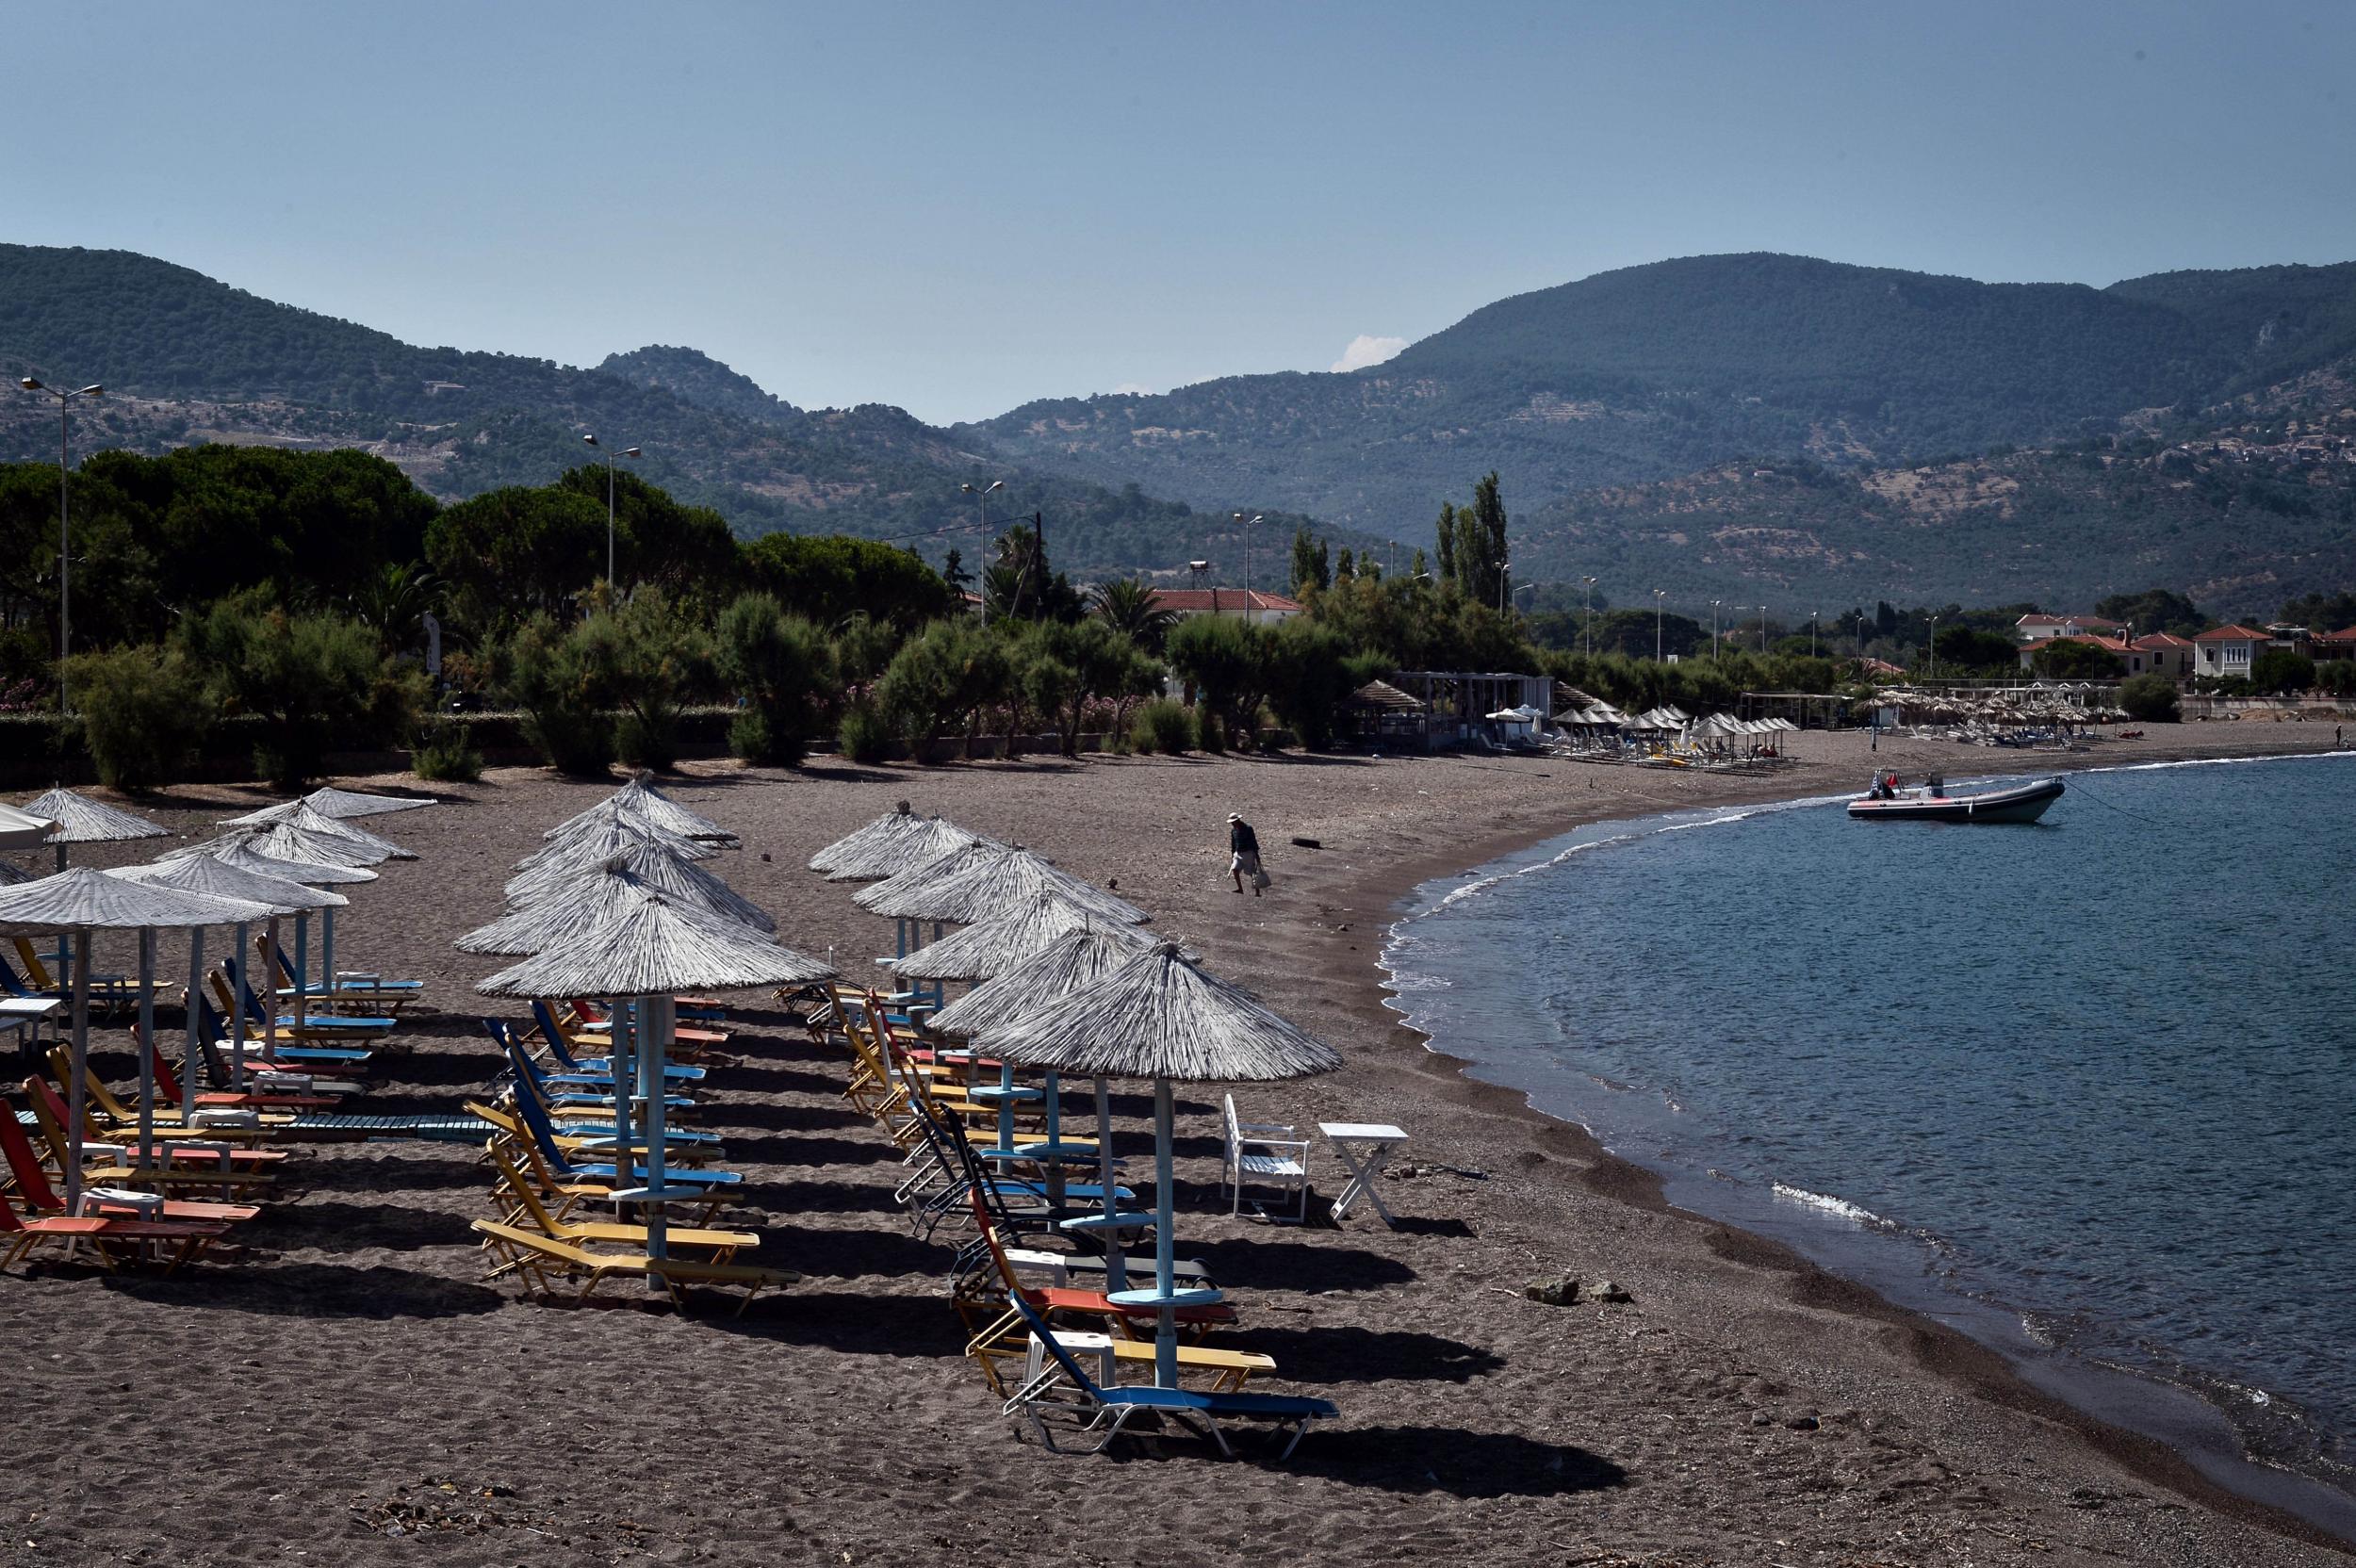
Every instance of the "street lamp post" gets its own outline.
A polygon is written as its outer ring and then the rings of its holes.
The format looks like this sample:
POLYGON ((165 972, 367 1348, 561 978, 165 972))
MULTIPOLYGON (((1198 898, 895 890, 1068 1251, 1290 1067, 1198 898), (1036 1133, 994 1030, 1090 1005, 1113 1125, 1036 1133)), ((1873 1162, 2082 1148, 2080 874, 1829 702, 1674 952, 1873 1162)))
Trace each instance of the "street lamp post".
POLYGON ((95 384, 73 390, 50 387, 35 377, 25 376, 19 383, 25 390, 50 395, 57 400, 60 414, 59 479, 59 535, 58 557, 59 593, 58 658, 59 713, 61 718, 69 711, 66 663, 70 648, 70 542, 68 491, 69 431, 70 404, 74 399, 103 397, 103 386, 95 384))
POLYGON ((1595 576, 1582 577, 1584 607, 1584 632, 1585 657, 1592 659, 1592 590, 1598 580, 1595 576))
POLYGON ((1004 481, 995 481, 986 486, 978 487, 970 482, 960 483, 960 493, 974 495, 977 505, 979 538, 974 568, 977 575, 985 570, 989 540, 987 517, 987 497, 1004 488, 1004 481))
POLYGON ((1760 607, 1761 618, 1759 632, 1759 652, 1763 658, 1767 648, 1767 607, 1763 603, 1760 607))
POLYGON ((1821 612, 1812 610, 1810 617, 1811 636, 1811 660, 1817 656, 1818 648, 1818 624, 1821 612))
POLYGON ((1661 662, 1662 655, 1662 612, 1665 591, 1656 588, 1653 592, 1656 598, 1656 664, 1661 662))
POLYGON ((1719 599, 1711 599, 1710 604, 1712 611, 1712 626, 1711 629, 1712 643, 1712 656, 1713 662, 1719 656, 1719 610, 1724 601, 1719 599))
POLYGON ((1253 599, 1253 577, 1251 530, 1252 526, 1264 520, 1263 514, 1254 514, 1249 517, 1239 512, 1231 514, 1233 521, 1241 526, 1246 558, 1246 576, 1244 608, 1244 619, 1248 624, 1255 620, 1255 609, 1253 599))
POLYGON ((1936 679, 1936 630, 1939 616, 1933 613, 1929 618, 1930 634, 1928 647, 1928 679, 1936 679))
MULTIPOLYGON (((616 593, 615 569, 615 498, 614 453, 601 445, 595 433, 585 433, 582 438, 586 445, 599 453, 608 468, 609 490, 608 545, 605 579, 610 598, 616 593)), ((633 459, 642 456, 641 448, 633 446, 622 449, 618 455, 633 459)))

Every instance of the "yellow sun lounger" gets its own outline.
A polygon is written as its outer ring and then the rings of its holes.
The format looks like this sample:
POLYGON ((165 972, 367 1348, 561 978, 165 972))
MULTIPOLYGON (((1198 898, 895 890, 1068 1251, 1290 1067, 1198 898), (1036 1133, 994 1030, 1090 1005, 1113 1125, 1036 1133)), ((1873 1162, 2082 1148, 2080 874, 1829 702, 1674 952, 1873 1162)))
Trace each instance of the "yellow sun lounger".
POLYGON ((513 1269, 529 1289, 554 1300, 568 1298, 557 1282, 581 1282, 569 1299, 587 1299, 608 1280, 657 1278, 682 1311, 689 1305, 685 1288, 692 1285, 742 1287, 744 1293, 735 1311, 739 1316, 760 1290, 797 1283, 802 1276, 793 1271, 739 1265, 704 1263, 670 1258, 653 1259, 641 1252, 603 1254, 542 1234, 486 1220, 475 1220, 471 1227, 486 1237, 503 1270, 513 1269))
MULTIPOLYGON (((495 1143, 488 1150, 499 1177, 493 1196, 502 1208, 501 1223, 540 1231, 553 1240, 575 1244, 603 1243, 644 1249, 648 1241, 648 1227, 640 1223, 560 1220, 549 1213, 531 1183, 495 1143)), ((755 1233, 674 1226, 665 1230, 670 1246, 691 1248, 709 1254, 705 1261, 719 1264, 730 1263, 741 1249, 758 1247, 760 1238, 755 1233)), ((507 1270, 504 1265, 492 1276, 507 1270)))

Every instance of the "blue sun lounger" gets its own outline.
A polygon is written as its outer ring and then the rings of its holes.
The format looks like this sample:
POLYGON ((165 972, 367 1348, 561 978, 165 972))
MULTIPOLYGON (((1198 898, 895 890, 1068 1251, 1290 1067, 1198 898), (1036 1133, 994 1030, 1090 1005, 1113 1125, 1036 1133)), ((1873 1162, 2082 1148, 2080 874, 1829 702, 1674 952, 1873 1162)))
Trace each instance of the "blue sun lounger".
MULTIPOLYGON (((368 1017, 305 1012, 299 1021, 292 1012, 278 1016, 278 1028, 283 1031, 299 1027, 307 1033, 326 1033, 354 1037, 384 1035, 397 1028, 397 1021, 389 1017, 368 1017)), ((223 957, 221 966, 252 1027, 258 1029, 266 1025, 269 1014, 247 983, 244 971, 236 957, 223 957)))
MULTIPOLYGON (((336 1046, 294 1042, 282 1038, 276 1049, 276 1058, 285 1064, 334 1068, 345 1068, 368 1064, 374 1053, 365 1046, 336 1046)), ((217 1048, 232 1044, 224 1021, 208 1001, 201 996, 195 998, 204 1037, 217 1048)), ((250 1049, 263 1042, 260 1033, 250 1034, 245 1043, 250 1049)))
MULTIPOLYGON (((555 1132, 543 1111, 529 1095, 515 1096, 515 1112, 545 1162, 559 1176, 608 1181, 623 1179, 618 1163, 580 1163, 569 1158, 558 1143, 555 1132)), ((740 1171, 665 1168, 664 1180, 673 1186, 709 1188, 741 1184, 744 1179, 740 1171)), ((643 1184, 651 1178, 647 1168, 633 1162, 628 1179, 643 1184)))
POLYGON ((1005 1414, 1026 1422, 1051 1451, 1063 1452, 1040 1413, 1042 1405, 1087 1416, 1082 1434, 1098 1434, 1096 1443, 1080 1452, 1097 1453, 1121 1435, 1132 1419, 1142 1414, 1163 1415, 1180 1421, 1210 1437, 1223 1456, 1234 1456, 1220 1423, 1229 1420, 1267 1421, 1291 1432, 1277 1460, 1288 1459, 1312 1420, 1336 1418, 1340 1413, 1330 1401, 1314 1397, 1231 1393, 1199 1393, 1182 1389, 1135 1385, 1098 1386, 1019 1291, 1008 1298, 1049 1357, 1039 1375, 1026 1381, 1002 1407, 1005 1414))
MULTIPOLYGON (((545 1001, 535 1000, 531 1004, 536 1024, 551 1054, 564 1069, 564 1074, 610 1080, 612 1062, 610 1057, 575 1058, 567 1045, 564 1033, 545 1001)), ((665 1063, 664 1073, 666 1080, 676 1083, 694 1083, 703 1081, 707 1070, 698 1067, 665 1063)))

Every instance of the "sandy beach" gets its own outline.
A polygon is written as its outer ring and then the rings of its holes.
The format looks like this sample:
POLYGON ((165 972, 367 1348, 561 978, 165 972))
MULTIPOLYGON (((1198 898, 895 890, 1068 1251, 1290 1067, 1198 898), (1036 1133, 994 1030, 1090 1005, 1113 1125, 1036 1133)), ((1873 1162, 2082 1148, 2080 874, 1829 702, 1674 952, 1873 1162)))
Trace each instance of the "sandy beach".
MULTIPOLYGON (((1398 902, 1415 886, 1604 816, 1859 789, 1873 764, 1907 774, 2050 770, 2057 760, 1934 743, 1806 734, 1775 777, 1710 777, 1531 758, 1040 759, 924 769, 820 761, 796 774, 696 762, 665 788, 744 837, 712 869, 776 916, 782 939, 867 979, 891 930, 803 866, 810 853, 901 801, 1041 852, 1156 913, 1156 924, 1341 1049, 1344 1071, 1240 1096, 1252 1119, 1394 1121, 1415 1134, 1414 1157, 1485 1172, 1384 1181, 1396 1231, 1361 1207, 1343 1222, 1289 1229, 1230 1219, 1218 1191, 1217 1093, 1181 1093, 1181 1252, 1209 1261, 1244 1319, 1232 1342, 1277 1358, 1265 1391, 1319 1394, 1343 1407, 1285 1465, 1218 1462, 1184 1441, 1105 1459, 1058 1458, 1018 1441, 973 1367, 943 1290, 948 1246, 914 1240, 892 1200, 896 1152, 838 1098, 847 1063, 749 996, 700 1123, 724 1135, 767 1262, 808 1277, 744 1314, 528 1306, 484 1272, 466 1222, 484 1214, 485 1171, 463 1144, 378 1143, 316 1149, 302 1195, 250 1227, 246 1256, 163 1281, 45 1267, 0 1282, 17 1390, 0 1449, 0 1560, 197 1564, 989 1563, 1212 1565, 1231 1562, 1874 1565, 2339 1563, 2347 1552, 2315 1530, 2211 1486, 2161 1444, 2104 1426, 2030 1389, 1997 1355, 1748 1234, 1664 1206, 1653 1179, 1503 1091, 1470 1082, 1384 1009, 1377 957, 1398 902), (1266 898, 1237 897, 1224 874, 1227 811, 1255 823, 1276 882, 1266 898), (1558 1270, 1625 1286, 1629 1302, 1547 1307, 1522 1298, 1524 1282, 1558 1270)), ((613 788, 515 769, 443 792, 451 804, 370 825, 421 854, 354 895, 337 961, 426 980, 430 999, 368 1109, 444 1111, 486 1084, 498 1065, 476 1020, 520 1013, 471 991, 497 963, 454 952, 450 938, 498 914, 507 869, 550 825, 613 788)), ((2069 765, 2329 748, 2328 725, 2172 726, 2063 760, 2069 765)), ((265 799, 258 790, 190 788, 135 804, 185 835, 265 799)), ((1121 1096, 1123 1153, 1149 1148, 1142 1095, 1121 1096)), ((133 1077, 122 1030, 105 1029, 99 1068, 115 1084, 133 1077)), ((135 843, 76 857, 101 866, 148 858, 135 843)), ((1342 1171, 1320 1148, 1314 1172, 1329 1197, 1342 1171)))

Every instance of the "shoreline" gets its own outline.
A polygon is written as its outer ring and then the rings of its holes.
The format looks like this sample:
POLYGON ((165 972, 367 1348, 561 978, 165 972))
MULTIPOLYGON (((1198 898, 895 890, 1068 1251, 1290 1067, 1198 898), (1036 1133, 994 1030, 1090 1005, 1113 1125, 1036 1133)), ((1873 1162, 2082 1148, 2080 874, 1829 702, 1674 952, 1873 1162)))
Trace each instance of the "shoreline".
MULTIPOLYGON (((2217 1490, 2243 1503, 2287 1515, 2342 1547, 2356 1549, 2356 1493, 2325 1478, 2253 1454, 2224 1404, 2195 1377, 2170 1377, 2163 1367, 2136 1367, 2039 1341, 2016 1308, 1939 1283, 1917 1293, 1890 1294, 1889 1285, 1857 1276, 1803 1239, 1762 1233, 1740 1203, 1711 1204, 1707 1170, 1647 1163, 1612 1151, 1585 1121, 1540 1107, 1534 1091, 1483 1073, 1508 1074, 1506 1067, 1456 1054, 1409 1021, 1385 942, 1370 967, 1399 1031, 1471 1085, 1513 1095, 1530 1117, 1574 1130, 1590 1143, 1597 1168, 1620 1167, 1599 1189, 1617 1199, 1736 1231, 1765 1259, 1777 1250, 1791 1254, 1792 1269, 1822 1272, 1873 1297, 1883 1308, 1998 1356, 2021 1389, 2004 1393, 2058 1401, 2084 1428, 2088 1441, 2163 1484, 2212 1502, 2217 1490), (2143 1444, 2160 1444, 2164 1457, 2156 1464, 2143 1444), (1673 1200, 1672 1187, 1701 1202, 1673 1200), (2186 1465, 2199 1483, 2187 1488, 2186 1465)), ((1474 864, 1406 869, 1372 888, 1397 913, 1387 936, 1395 938, 1462 888, 1546 866, 1579 830, 1607 822, 1653 823, 1699 813, 1788 808, 1826 797, 1816 792, 1774 791, 1667 810, 1630 808, 1587 815, 1552 832, 1513 834, 1474 864)), ((2235 752, 2118 760, 2042 758, 1997 751, 1993 766, 1955 767, 1956 777, 2008 777, 2267 762, 2331 756, 2324 751, 2235 752)), ((1955 1370, 1950 1349, 1924 1343, 1924 1366, 1942 1373, 1955 1370)), ((1970 1383, 1985 1396, 1997 1397, 1996 1381, 1975 1368, 1970 1383)))
MULTIPOLYGON (((309 1191, 257 1222, 251 1256, 150 1282, 44 1267, 0 1282, 0 1311, 40 1399, 109 1413, 65 1445, 30 1427, 0 1442, 4 1487, 44 1561, 255 1561, 299 1548, 319 1561, 383 1561, 388 1521, 461 1509, 435 1551, 455 1565, 673 1560, 1090 1564, 1210 1568, 1247 1556, 1375 1568, 1408 1551, 1431 1564, 1571 1560, 1613 1568, 1728 1562, 1950 1568, 2133 1561, 2179 1568, 2326 1568, 2350 1560, 2345 1544, 2207 1481, 2164 1445, 2105 1425, 2029 1386, 1999 1353, 1756 1236, 1670 1205, 1660 1180, 1430 1048, 1389 1008, 1378 960, 1399 900, 1417 886, 1594 821, 1858 788, 1868 754, 1810 732, 1779 777, 1707 778, 1551 760, 1298 754, 764 769, 692 762, 663 787, 744 837, 713 869, 774 916, 785 940, 868 982, 890 928, 803 867, 810 854, 903 800, 1046 854, 1155 913, 1156 926, 1341 1051, 1340 1072, 1234 1089, 1250 1120, 1398 1122, 1413 1138, 1379 1187, 1399 1227, 1365 1209, 1295 1229, 1233 1217, 1220 1184, 1219 1085, 1182 1092, 1178 1238, 1239 1300, 1235 1345, 1276 1359, 1266 1391, 1324 1396, 1342 1408, 1286 1463, 1214 1462, 1178 1442, 1115 1461, 1056 1459, 1014 1439, 971 1364, 941 1283, 948 1242, 915 1236, 889 1196, 901 1172, 890 1143, 840 1100, 845 1063, 753 995, 737 1000, 738 1062, 714 1072, 706 1119, 744 1174, 759 1257, 805 1274, 744 1315, 531 1307, 484 1273, 467 1221, 483 1214, 481 1167, 467 1150, 403 1142, 320 1146, 308 1160, 309 1191), (716 1488, 617 1455, 708 1441, 715 1422, 762 1462, 716 1488), (1276 884, 1264 900, 1235 894, 1224 871, 1228 810, 1255 823, 1276 884), (1522 1298, 1526 1280, 1561 1271, 1625 1286, 1632 1301, 1548 1307, 1522 1298), (911 1537, 907 1511, 868 1506, 914 1487, 957 1516, 911 1537), (203 1467, 155 1464, 156 1429, 205 1432, 203 1467)), ((337 923, 346 962, 426 981, 430 1004, 370 1100, 386 1110, 447 1110, 483 1083, 490 1058, 474 985, 501 962, 455 953, 450 939, 498 912, 509 864, 615 784, 502 768, 384 826, 424 858, 392 865, 337 923)), ((2097 764, 2315 748, 2310 732, 2253 725, 2070 756, 2097 764)), ((187 836, 268 799, 258 788, 198 786, 127 803, 187 836)), ((2064 761, 1885 739, 1873 760, 1902 772, 2064 761)), ((1120 1154, 1143 1158, 1145 1097, 1116 1086, 1120 1154)), ((161 841, 77 849, 74 864, 120 865, 152 857, 161 841)), ((118 1085, 133 1065, 111 1029, 93 1060, 118 1085)), ((1312 1180, 1330 1198, 1342 1172, 1313 1140, 1312 1180)), ((342 785, 411 789, 402 775, 342 785)))

